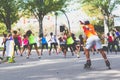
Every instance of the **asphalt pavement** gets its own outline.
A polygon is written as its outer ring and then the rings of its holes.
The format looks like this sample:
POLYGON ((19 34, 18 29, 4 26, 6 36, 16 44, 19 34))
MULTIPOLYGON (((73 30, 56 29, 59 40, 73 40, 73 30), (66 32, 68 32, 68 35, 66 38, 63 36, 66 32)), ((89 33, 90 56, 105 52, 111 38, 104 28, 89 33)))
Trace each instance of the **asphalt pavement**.
MULTIPOLYGON (((0 80, 120 80, 120 52, 117 53, 119 54, 111 53, 107 54, 107 56, 111 64, 111 70, 108 70, 102 57, 100 54, 95 54, 94 56, 91 52, 91 57, 92 65, 90 69, 84 69, 84 64, 86 61, 85 55, 84 55, 82 51, 79 59, 78 57, 77 59, 76 55, 72 56, 73 55, 69 52, 68 51, 67 56, 65 59, 62 53, 58 54, 58 56, 55 52, 50 56, 49 57, 48 52, 45 51, 41 57, 41 59, 38 59, 38 57, 35 51, 32 51, 31 55, 29 59, 26 59, 26 52, 22 57, 19 55, 15 55, 15 63, 4 63, 0 64, 0 80)), ((0 53, 2 53, 1 51, 0 53)))

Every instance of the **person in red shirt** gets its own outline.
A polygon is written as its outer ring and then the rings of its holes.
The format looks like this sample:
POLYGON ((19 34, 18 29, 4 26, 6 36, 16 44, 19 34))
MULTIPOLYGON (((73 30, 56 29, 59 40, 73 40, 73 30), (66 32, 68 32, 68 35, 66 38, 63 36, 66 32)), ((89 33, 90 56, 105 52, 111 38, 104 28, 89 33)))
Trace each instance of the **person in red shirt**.
POLYGON ((85 65, 84 68, 90 68, 91 64, 90 53, 89 55, 89 50, 95 46, 96 46, 96 49, 100 51, 101 54, 105 61, 106 65, 109 69, 111 69, 109 60, 108 60, 106 55, 102 48, 102 43, 101 45, 100 38, 98 36, 96 31, 95 30, 93 25, 92 24, 91 25, 89 21, 85 21, 84 23, 79 22, 83 25, 82 26, 84 33, 86 36, 87 37, 85 49, 84 49, 86 57, 87 60, 85 65))
POLYGON ((113 40, 111 35, 109 34, 111 33, 107 33, 107 35, 108 47, 107 53, 109 53, 109 50, 112 54, 112 49, 114 48, 113 45, 113 40))

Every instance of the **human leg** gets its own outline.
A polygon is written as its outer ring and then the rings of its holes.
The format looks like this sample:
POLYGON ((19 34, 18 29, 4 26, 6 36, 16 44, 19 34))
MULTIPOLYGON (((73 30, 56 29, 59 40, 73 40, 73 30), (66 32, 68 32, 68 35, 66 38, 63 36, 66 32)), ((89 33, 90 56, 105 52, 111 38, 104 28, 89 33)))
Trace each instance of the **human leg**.
POLYGON ((34 46, 36 51, 38 55, 38 58, 40 58, 40 56, 41 56, 39 51, 38 50, 37 44, 35 42, 34 46))
POLYGON ((89 50, 95 45, 95 40, 96 36, 91 36, 93 37, 88 38, 86 42, 86 46, 85 46, 84 50, 86 57, 86 61, 87 59, 85 66, 84 64, 84 68, 88 68, 87 67, 89 68, 91 66, 91 62, 89 50))
POLYGON ((109 60, 108 60, 106 55, 104 51, 101 49, 99 50, 101 54, 105 61, 106 65, 109 69, 111 69, 109 60))
POLYGON ((57 54, 58 54, 57 51, 57 44, 56 43, 52 44, 54 45, 54 48, 57 54))
POLYGON ((21 48, 20 44, 16 45, 18 46, 19 54, 21 54, 21 48))
POLYGON ((28 52, 27 59, 28 59, 31 53, 32 48, 32 44, 28 46, 28 52))
POLYGON ((23 48, 20 55, 21 57, 25 49, 24 45, 23 48))
POLYGON ((41 51, 41 55, 42 55, 44 47, 44 44, 42 44, 41 51))
POLYGON ((2 55, 3 59, 4 58, 6 49, 6 47, 4 47, 2 55))
POLYGON ((106 65, 109 69, 111 69, 109 60, 108 60, 106 55, 103 49, 102 50, 102 45, 99 38, 97 39, 96 40, 96 50, 97 48, 99 52, 100 51, 101 54, 105 61, 106 65))
POLYGON ((51 43, 50 46, 49 55, 51 55, 51 52, 53 43, 51 43))

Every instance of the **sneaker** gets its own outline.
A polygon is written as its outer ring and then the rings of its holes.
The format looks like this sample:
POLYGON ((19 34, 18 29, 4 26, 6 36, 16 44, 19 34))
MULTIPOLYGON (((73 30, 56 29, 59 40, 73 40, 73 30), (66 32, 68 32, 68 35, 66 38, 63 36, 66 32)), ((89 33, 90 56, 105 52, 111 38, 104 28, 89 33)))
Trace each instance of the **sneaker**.
POLYGON ((26 59, 29 59, 29 56, 27 56, 26 59))
POLYGON ((22 57, 24 55, 21 54, 20 56, 22 57))
POLYGON ((51 52, 49 52, 49 55, 51 55, 51 52))
POLYGON ((74 53, 72 51, 72 56, 74 56, 74 53))
POLYGON ((38 59, 41 59, 40 55, 39 57, 38 55, 38 59))

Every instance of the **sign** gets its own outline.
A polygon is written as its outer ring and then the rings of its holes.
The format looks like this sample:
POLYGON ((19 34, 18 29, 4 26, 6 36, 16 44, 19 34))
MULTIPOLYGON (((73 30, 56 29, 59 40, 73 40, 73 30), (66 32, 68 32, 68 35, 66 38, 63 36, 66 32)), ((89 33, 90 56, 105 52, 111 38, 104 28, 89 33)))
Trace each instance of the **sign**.
POLYGON ((120 26, 120 17, 114 17, 114 26, 120 26))

